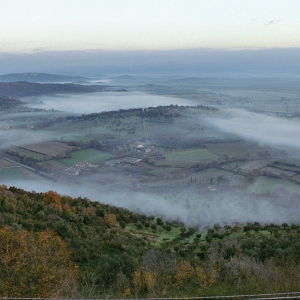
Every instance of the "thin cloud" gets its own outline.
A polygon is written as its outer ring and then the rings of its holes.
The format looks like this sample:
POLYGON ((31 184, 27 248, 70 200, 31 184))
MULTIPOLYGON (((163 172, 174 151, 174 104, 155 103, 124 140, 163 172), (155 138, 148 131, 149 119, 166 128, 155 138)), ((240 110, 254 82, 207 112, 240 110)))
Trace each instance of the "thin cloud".
POLYGON ((210 123, 221 130, 238 136, 244 139, 256 142, 262 145, 288 150, 289 149, 300 150, 300 143, 299 122, 296 120, 290 120, 247 111, 238 109, 228 109, 224 110, 227 114, 224 119, 218 118, 213 118, 207 119, 210 123))

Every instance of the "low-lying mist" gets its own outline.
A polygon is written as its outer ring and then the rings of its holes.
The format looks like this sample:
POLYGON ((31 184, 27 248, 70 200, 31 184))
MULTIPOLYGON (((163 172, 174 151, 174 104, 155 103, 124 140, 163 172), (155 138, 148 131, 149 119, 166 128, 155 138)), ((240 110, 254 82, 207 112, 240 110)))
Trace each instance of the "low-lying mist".
MULTIPOLYGON (((54 182, 46 180, 38 181, 17 181, 3 182, 9 186, 16 186, 28 190, 34 190, 38 192, 46 192, 49 190, 54 190, 63 195, 69 195, 73 197, 85 197, 91 200, 126 208, 138 213, 160 217, 166 220, 176 220, 182 222, 188 226, 193 226, 197 227, 210 226, 216 223, 223 224, 230 224, 252 222, 256 221, 265 224, 273 223, 277 224, 299 222, 299 217, 298 213, 300 206, 298 196, 279 194, 275 195, 255 194, 246 194, 243 190, 237 191, 223 191, 200 193, 195 189, 184 188, 180 189, 168 190, 164 192, 143 192, 130 190, 130 186, 126 187, 125 178, 119 178, 120 182, 116 182, 112 185, 103 186, 86 178, 81 180, 76 184, 72 183, 54 182)), ((300 195, 300 187, 297 194, 300 195)))
POLYGON ((268 146, 282 150, 298 150, 298 155, 300 148, 300 133, 299 128, 300 124, 300 120, 281 118, 239 109, 225 109, 222 118, 218 114, 216 118, 207 118, 208 122, 224 132, 233 134, 248 141, 256 142, 264 146, 268 146))
POLYGON ((27 106, 40 109, 57 110, 77 114, 84 114, 95 113, 105 111, 115 111, 121 109, 142 108, 161 106, 173 104, 174 105, 198 105, 194 101, 171 97, 157 95, 153 95, 137 92, 103 92, 99 93, 63 95, 50 96, 28 97, 21 99, 28 103, 27 106))
POLYGON ((2 149, 7 148, 13 146, 18 146, 27 145, 33 143, 39 143, 53 140, 53 136, 42 131, 38 132, 27 129, 9 129, 7 130, 0 130, 1 148, 2 149))
POLYGON ((49 121, 55 121, 57 118, 66 116, 66 114, 59 112, 35 111, 26 111, 22 112, 6 112, 0 114, 0 140, 1 138, 0 150, 12 146, 21 146, 25 144, 36 143, 40 143, 52 140, 53 136, 51 132, 47 131, 37 130, 36 129, 41 123, 49 121))
MULTIPOLYGON (((216 224, 229 224, 250 222, 271 223, 299 223, 299 202, 300 188, 296 183, 291 189, 287 184, 285 191, 283 181, 278 179, 278 191, 270 192, 266 189, 262 193, 257 192, 262 183, 260 178, 255 178, 251 185, 252 189, 236 188, 221 188, 214 192, 200 190, 199 186, 189 186, 186 182, 178 184, 170 181, 164 186, 156 189, 155 183, 151 183, 151 187, 135 178, 128 176, 114 175, 114 181, 106 180, 107 174, 102 172, 100 180, 97 176, 80 176, 64 181, 53 181, 49 179, 33 180, 15 180, 11 179, 3 180, 2 183, 8 186, 15 186, 31 191, 46 192, 50 190, 54 190, 63 195, 69 195, 73 197, 85 197, 92 200, 127 208, 133 211, 149 215, 159 216, 165 219, 181 221, 187 225, 200 227, 216 224)), ((299 155, 300 145, 299 121, 295 119, 286 119, 238 109, 227 109, 216 113, 202 115, 202 126, 214 127, 220 131, 220 136, 230 135, 261 144, 261 145, 287 151, 291 154, 299 155)), ((170 104, 195 105, 185 100, 130 92, 131 93, 103 93, 99 94, 33 98, 32 102, 44 99, 42 105, 50 104, 57 105, 54 109, 69 110, 78 113, 86 113, 104 110, 111 110, 124 108, 128 105, 132 107, 145 107, 170 104)), ((37 142, 47 139, 46 133, 27 130, 4 130, 0 132, 1 146, 37 142)))

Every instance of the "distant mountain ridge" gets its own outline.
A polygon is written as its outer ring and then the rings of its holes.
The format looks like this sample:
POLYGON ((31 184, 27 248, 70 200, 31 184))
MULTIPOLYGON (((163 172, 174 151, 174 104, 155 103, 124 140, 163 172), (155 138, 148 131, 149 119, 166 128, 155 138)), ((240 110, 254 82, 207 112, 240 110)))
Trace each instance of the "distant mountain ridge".
POLYGON ((84 77, 78 76, 74 77, 72 76, 68 76, 55 74, 39 73, 28 72, 26 73, 11 73, 3 75, 0 75, 0 82, 14 82, 18 81, 39 82, 71 82, 88 80, 89 79, 84 77))
POLYGON ((17 82, 0 82, 0 95, 3 95, 7 97, 22 97, 42 95, 49 94, 74 93, 83 93, 106 92, 115 91, 119 92, 121 91, 123 92, 127 90, 117 87, 105 85, 84 85, 69 83, 43 83, 45 84, 23 81, 19 81, 17 82))

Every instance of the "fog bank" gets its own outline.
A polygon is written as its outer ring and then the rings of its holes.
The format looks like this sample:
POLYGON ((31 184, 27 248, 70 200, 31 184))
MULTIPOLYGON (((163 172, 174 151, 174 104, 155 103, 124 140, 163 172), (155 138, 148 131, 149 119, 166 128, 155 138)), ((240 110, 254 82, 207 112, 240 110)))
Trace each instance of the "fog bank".
POLYGON ((294 120, 270 116, 240 109, 225 109, 222 118, 219 114, 217 118, 207 118, 208 122, 224 132, 234 134, 241 138, 258 143, 265 146, 270 146, 278 149, 287 150, 300 150, 300 130, 299 132, 300 123, 298 120, 294 120))
POLYGON ((27 145, 33 143, 40 143, 53 140, 53 136, 44 132, 40 131, 40 132, 33 131, 26 129, 15 129, 1 130, 0 128, 0 134, 1 144, 0 149, 8 148, 9 147, 14 146, 18 146, 27 145))
POLYGON ((46 180, 41 181, 15 181, 3 182, 9 186, 16 186, 30 191, 45 192, 49 190, 54 190, 63 195, 68 195, 75 197, 89 198, 90 200, 121 207, 127 208, 135 212, 161 217, 166 220, 177 220, 182 222, 188 226, 193 226, 200 227, 217 223, 222 224, 230 224, 252 222, 256 221, 264 224, 271 223, 280 224, 284 222, 290 223, 299 221, 298 213, 300 206, 298 199, 281 196, 247 195, 240 192, 236 193, 228 192, 220 192, 204 195, 202 195, 195 191, 189 191, 185 190, 175 193, 168 191, 164 193, 148 193, 123 189, 116 190, 117 183, 113 186, 109 187, 85 181, 80 184, 72 184, 53 182, 46 180))
POLYGON ((21 99, 28 103, 27 106, 40 109, 57 110, 75 114, 85 114, 96 113, 104 111, 113 111, 121 109, 142 108, 170 105, 171 104, 176 105, 196 105, 195 101, 171 97, 157 95, 153 95, 137 92, 103 92, 99 93, 84 94, 62 95, 50 96, 28 97, 21 99))

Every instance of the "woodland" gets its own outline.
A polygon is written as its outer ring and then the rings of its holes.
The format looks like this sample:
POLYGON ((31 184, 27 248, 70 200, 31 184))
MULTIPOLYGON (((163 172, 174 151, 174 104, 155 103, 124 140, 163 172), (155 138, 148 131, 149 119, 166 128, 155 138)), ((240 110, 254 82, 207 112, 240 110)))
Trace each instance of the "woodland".
POLYGON ((43 192, 27 191, 14 187, 2 185, 0 189, 0 295, 12 297, 118 297, 123 298, 146 297, 183 297, 291 292, 299 290, 300 280, 300 226, 296 224, 261 224, 257 222, 222 226, 218 224, 203 228, 188 227, 177 221, 170 221, 155 217, 134 213, 126 209, 91 201, 87 198, 63 196, 53 191, 43 192))

